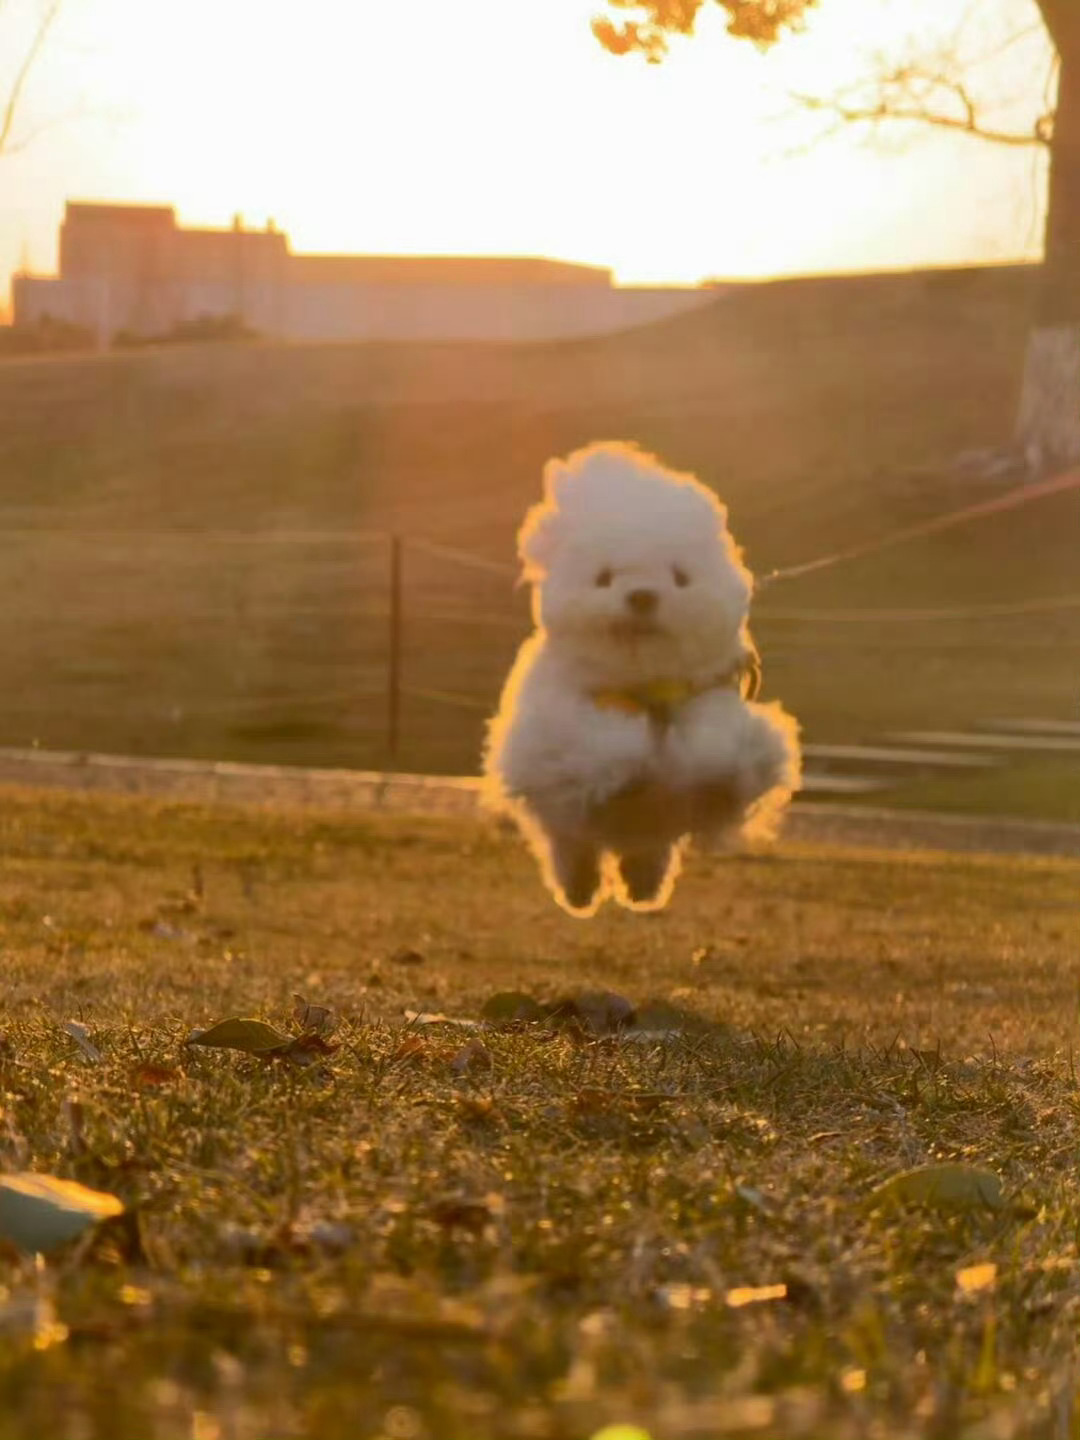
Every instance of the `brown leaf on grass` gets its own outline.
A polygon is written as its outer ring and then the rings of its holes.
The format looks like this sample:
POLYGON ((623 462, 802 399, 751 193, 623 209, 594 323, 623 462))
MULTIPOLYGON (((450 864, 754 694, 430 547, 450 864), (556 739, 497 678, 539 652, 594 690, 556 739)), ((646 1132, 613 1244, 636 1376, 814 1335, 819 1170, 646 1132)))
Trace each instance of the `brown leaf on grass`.
POLYGON ((867 1198, 867 1204, 876 1207, 890 1205, 917 1204, 940 1210, 1000 1210, 1005 1204, 1000 1177, 993 1172, 964 1164, 947 1163, 922 1166, 896 1175, 876 1187, 867 1198))
POLYGON ((398 1063, 411 1060, 417 1057, 426 1056, 430 1050, 429 1042, 423 1037, 416 1035, 405 1035, 400 1041, 389 1057, 392 1063, 398 1063))
POLYGON ((464 1094, 458 1097, 457 1104, 458 1115, 463 1122, 477 1124, 486 1124, 498 1118, 494 1101, 490 1096, 478 1096, 464 1094))
POLYGON ((309 1003, 303 996, 294 993, 292 997, 294 1003, 293 1018, 303 1031, 325 1037, 332 1035, 337 1026, 337 1017, 329 1007, 309 1003))
POLYGON ((582 1087, 573 1097, 570 1103, 572 1111, 581 1115, 593 1115, 607 1112, 612 1108, 614 1099, 613 1092, 602 1089, 590 1087, 582 1087))
POLYGON ((473 1030, 478 1030, 482 1028, 481 1023, 473 1019, 451 1016, 438 1012, 428 1012, 406 1009, 403 1013, 407 1024, 412 1027, 445 1026, 456 1029, 473 1030))
POLYGON ((451 1069, 459 1075, 463 1075, 471 1070, 491 1070, 493 1066, 493 1060, 490 1052, 479 1039, 473 1039, 461 1048, 451 1060, 451 1069))
POLYGON ((481 1008, 481 1018, 491 1024, 510 1024, 524 1022, 539 1022, 547 1017, 548 1011, 529 995, 521 991, 497 992, 489 998, 481 1008))
POLYGON ((961 1294, 968 1296, 994 1291, 997 1280, 997 1265, 991 1261, 959 1269, 956 1274, 957 1287, 961 1294))
POLYGON ((226 1048, 239 1050, 244 1053, 260 1056, 268 1055, 289 1046, 295 1038, 281 1032, 262 1020, 232 1017, 204 1030, 195 1030, 184 1041, 184 1045, 195 1045, 212 1048, 226 1048))
POLYGON ((506 1209, 501 1195, 490 1193, 482 1197, 475 1198, 458 1194, 448 1195, 434 1201, 427 1210, 428 1217, 447 1230, 462 1230, 474 1235, 480 1235, 506 1209))
POLYGON ((282 1047, 269 1052, 270 1058, 283 1060, 303 1066, 314 1064, 321 1057, 332 1053, 339 1048, 337 1044, 324 1038, 321 1034, 310 1032, 290 1040, 282 1047))
POLYGON ((418 966, 425 963, 425 956, 419 951, 406 947, 401 947, 393 952, 389 958, 392 963, 404 966, 418 966))
POLYGON ((412 1067, 433 1063, 443 1063, 452 1059, 454 1053, 448 1045, 438 1043, 425 1035, 405 1034, 389 1057, 392 1063, 412 1067))
POLYGON ((74 1041, 84 1056, 93 1063, 100 1063, 103 1058, 102 1052, 90 1040, 88 1027, 79 1021, 69 1020, 64 1023, 62 1028, 74 1041))
POLYGON ((788 1287, 786 1283, 750 1287, 739 1287, 726 1291, 725 1302, 729 1308, 739 1309, 744 1307, 788 1298, 788 1287))
POLYGON ((182 1072, 174 1067, 147 1062, 136 1066, 130 1073, 129 1079, 133 1087, 140 1090, 154 1089, 171 1083, 182 1078, 182 1072))
POLYGON ((627 999, 612 992, 585 992, 559 1000, 549 1011, 551 1019, 559 1023, 577 1022, 598 1036, 616 1034, 635 1022, 635 1008, 627 999))

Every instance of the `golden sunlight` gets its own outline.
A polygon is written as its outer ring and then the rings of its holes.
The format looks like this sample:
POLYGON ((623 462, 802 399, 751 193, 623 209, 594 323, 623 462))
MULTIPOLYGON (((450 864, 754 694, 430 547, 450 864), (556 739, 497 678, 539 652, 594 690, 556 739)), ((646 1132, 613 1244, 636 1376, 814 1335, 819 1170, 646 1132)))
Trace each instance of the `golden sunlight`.
POLYGON ((823 123, 791 100, 791 92, 833 93, 865 69, 871 56, 954 28, 965 7, 957 0, 826 0, 805 33, 765 56, 728 38, 719 11, 704 16, 695 40, 677 43, 663 67, 602 53, 588 27, 600 0, 547 0, 542 6, 475 0, 465 9, 427 0, 376 10, 335 0, 312 0, 303 9, 199 0, 173 11, 126 0, 76 0, 65 14, 65 40, 36 79, 33 100, 37 119, 68 112, 77 93, 81 115, 7 162, 16 177, 33 176, 37 205, 0 218, 0 261, 28 246, 35 266, 42 266, 65 197, 167 201, 193 223, 227 224, 238 211, 258 225, 272 217, 302 250, 543 254, 609 265, 626 281, 691 281, 711 275, 752 275, 1022 255, 1037 234, 1038 177, 1028 153, 1004 154, 953 137, 896 135, 878 142, 856 129, 822 139, 823 123))

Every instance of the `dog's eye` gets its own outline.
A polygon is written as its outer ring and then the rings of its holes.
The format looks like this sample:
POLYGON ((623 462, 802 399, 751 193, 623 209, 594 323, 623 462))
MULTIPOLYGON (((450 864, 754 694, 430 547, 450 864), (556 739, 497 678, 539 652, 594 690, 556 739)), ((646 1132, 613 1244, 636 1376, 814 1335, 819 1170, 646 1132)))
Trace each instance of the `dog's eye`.
POLYGON ((595 583, 597 587, 604 588, 611 587, 613 576, 610 568, 604 568, 599 571, 595 578, 595 583))
POLYGON ((683 588, 689 585, 690 581, 690 577, 685 570, 678 566, 673 566, 673 575, 674 581, 677 587, 683 588))

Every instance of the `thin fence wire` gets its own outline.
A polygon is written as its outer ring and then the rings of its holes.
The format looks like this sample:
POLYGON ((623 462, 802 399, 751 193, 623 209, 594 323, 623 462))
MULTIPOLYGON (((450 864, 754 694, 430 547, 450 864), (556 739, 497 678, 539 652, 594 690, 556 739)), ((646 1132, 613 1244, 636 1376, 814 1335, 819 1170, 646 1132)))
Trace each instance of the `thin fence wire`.
MULTIPOLYGON (((405 646, 410 625, 469 627, 523 638, 530 626, 528 615, 432 606, 430 593, 413 609, 408 606, 409 556, 414 553, 446 561, 454 566, 521 586, 518 566, 420 536, 365 529, 243 531, 199 528, 66 530, 58 527, 19 525, 0 528, 0 538, 48 537, 53 540, 99 544, 206 544, 241 547, 384 547, 390 559, 386 578, 388 605, 342 606, 341 617, 382 627, 386 660, 385 684, 282 694, 232 696, 183 705, 183 712, 198 716, 308 710, 386 701, 387 754, 396 760, 400 740, 401 702, 406 699, 444 706, 477 715, 490 714, 497 698, 497 682, 479 684, 473 694, 442 685, 415 683, 405 646)), ((768 624, 855 627, 993 622, 1012 617, 1064 614, 1080 610, 1080 593, 1027 597, 1016 601, 934 607, 842 608, 755 605, 755 619, 768 624)), ((898 527, 876 539, 769 573, 758 582, 758 590, 771 594, 773 585, 825 570, 1069 491, 1080 489, 1080 470, 1018 486, 1004 494, 915 524, 898 527)), ((286 604, 259 613, 262 623, 335 618, 327 607, 286 604)), ((182 610, 174 616, 154 614, 152 624, 186 620, 194 625, 230 617, 243 621, 246 612, 241 605, 232 610, 182 610)), ((903 640, 904 649, 950 649, 954 643, 936 634, 921 638, 913 634, 903 640)), ((780 641, 780 653, 801 649, 806 638, 790 633, 780 641)), ((1024 648, 1031 643, 997 636, 998 649, 1024 648)), ((47 618, 62 623, 66 607, 50 603, 47 618)), ((818 634, 813 643, 829 648, 833 642, 818 634)))
POLYGON ((868 556, 907 542, 941 533, 979 518, 1008 512, 1049 496, 1080 489, 1080 469, 1028 482, 1000 495, 932 518, 914 525, 899 527, 883 536, 800 564, 769 572, 758 583, 759 589, 790 579, 832 568, 839 564, 868 556))
POLYGON ((48 537, 59 540, 99 544, 105 542, 203 542, 247 546, 341 544, 353 545, 357 543, 386 544, 391 532, 369 530, 337 530, 333 531, 282 529, 245 530, 205 529, 200 527, 159 529, 127 528, 88 529, 59 526, 20 526, 0 525, 0 537, 48 537))

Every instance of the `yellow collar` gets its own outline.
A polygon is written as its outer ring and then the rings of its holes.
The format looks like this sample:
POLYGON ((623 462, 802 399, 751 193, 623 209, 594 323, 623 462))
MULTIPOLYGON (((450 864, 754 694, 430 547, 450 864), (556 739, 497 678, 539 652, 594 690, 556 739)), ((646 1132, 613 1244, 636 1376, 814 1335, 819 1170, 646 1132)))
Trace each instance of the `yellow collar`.
POLYGON ((622 690, 614 689, 604 689, 591 692, 593 703, 602 709, 618 711, 629 714, 651 714, 668 713, 685 704, 701 692, 700 688, 688 682, 675 680, 657 680, 644 685, 622 690))
POLYGON ((654 720, 668 721, 676 710, 698 696, 713 689, 728 688, 742 692, 744 676, 753 671, 748 657, 722 675, 700 683, 674 679, 661 679, 625 689, 602 689, 590 692, 590 697, 597 708, 635 715, 644 714, 654 720))

